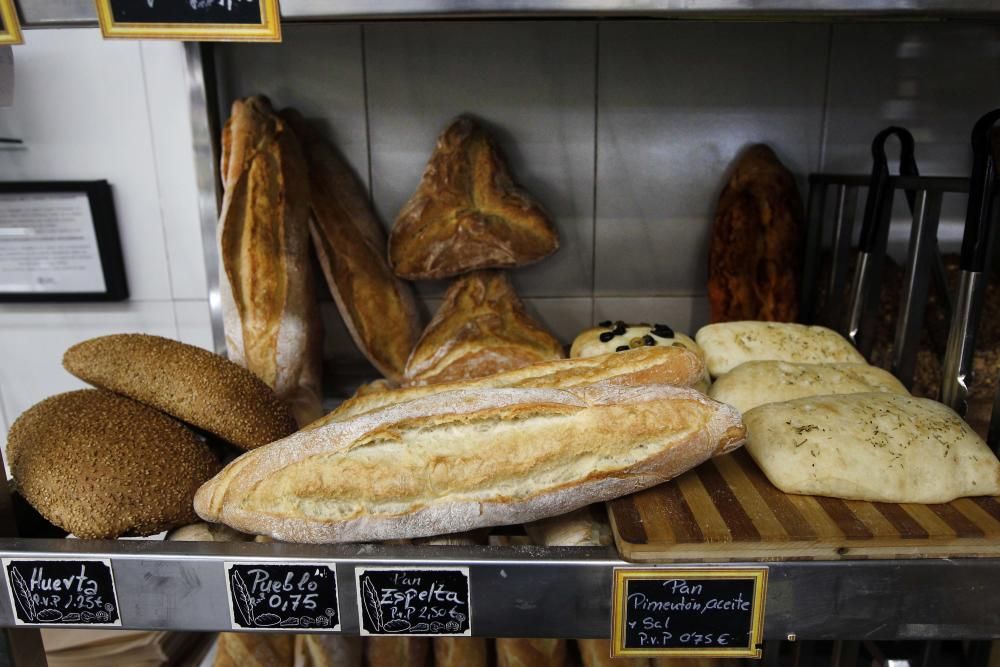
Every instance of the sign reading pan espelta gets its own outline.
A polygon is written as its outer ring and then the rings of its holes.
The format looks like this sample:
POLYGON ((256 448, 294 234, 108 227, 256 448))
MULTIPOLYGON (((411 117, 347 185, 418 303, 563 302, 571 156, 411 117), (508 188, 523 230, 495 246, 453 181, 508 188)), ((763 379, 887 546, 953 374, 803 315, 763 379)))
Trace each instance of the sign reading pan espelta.
POLYGON ((398 635, 471 636, 471 613, 469 575, 468 568, 387 568, 356 568, 356 580, 358 600, 360 634, 365 635, 398 635))
POLYGON ((13 558, 2 560, 16 625, 121 626, 111 562, 105 559, 42 560, 13 558))
POLYGON ((340 631, 340 623, 335 564, 268 562, 263 563, 225 562, 232 628, 236 629, 289 630, 340 631))

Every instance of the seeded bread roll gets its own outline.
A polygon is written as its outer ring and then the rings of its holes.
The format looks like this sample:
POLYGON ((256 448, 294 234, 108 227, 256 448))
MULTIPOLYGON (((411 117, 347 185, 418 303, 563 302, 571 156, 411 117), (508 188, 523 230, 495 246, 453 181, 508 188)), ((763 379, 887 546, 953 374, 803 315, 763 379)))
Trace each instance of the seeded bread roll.
POLYGON ((463 276, 455 281, 447 292, 443 303, 413 349, 406 366, 406 383, 412 385, 434 384, 486 376, 536 363, 565 357, 562 344, 527 313, 504 271, 480 271, 463 276))
POLYGON ((195 490, 218 470, 218 463, 203 442, 183 425, 143 404, 109 392, 89 389, 55 395, 26 410, 14 423, 9 431, 7 453, 16 486, 25 499, 52 523, 82 538, 107 539, 125 535, 146 536, 198 520, 191 505, 195 490))
POLYGON ((707 369, 712 377, 717 378, 731 371, 741 364, 753 361, 783 361, 795 363, 867 363, 864 358, 851 343, 834 331, 820 326, 809 326, 800 324, 751 321, 741 321, 706 325, 697 332, 696 341, 704 351, 707 369))
POLYGON ((1000 462, 984 442, 954 411, 936 401, 886 393, 866 393, 812 397, 762 405, 745 413, 748 435, 747 449, 771 482, 784 492, 891 503, 946 503, 963 496, 1000 495, 1000 462))
POLYGON ((742 364, 716 380, 707 394, 714 399, 732 405, 743 413, 760 405, 819 395, 866 393, 876 391, 908 395, 906 388, 888 371, 866 364, 850 363, 828 364, 802 364, 771 361, 761 361, 742 364))
POLYGON ((470 117, 460 117, 452 122, 440 136, 417 190, 399 213, 389 238, 389 260, 397 276, 411 280, 439 279, 481 269, 517 267, 536 262, 554 253, 560 247, 557 231, 541 206, 513 183, 508 167, 492 139, 470 117))
POLYGON ((73 346, 64 354, 63 365, 70 373, 95 386, 124 395, 158 409, 198 428, 211 433, 243 449, 251 449, 285 437, 297 429, 291 414, 268 386, 246 369, 203 349, 161 337, 142 334, 117 334, 90 339, 73 346))
MULTIPOLYGON (((689 349, 704 362, 704 352, 693 339, 682 333, 674 331, 671 327, 661 324, 627 324, 622 321, 609 321, 602 322, 596 327, 586 330, 577 336, 571 347, 570 356, 574 358, 583 358, 616 352, 622 352, 641 347, 670 346, 678 346, 689 349)), ((710 379, 706 368, 701 379, 692 386, 701 391, 707 391, 710 379)))

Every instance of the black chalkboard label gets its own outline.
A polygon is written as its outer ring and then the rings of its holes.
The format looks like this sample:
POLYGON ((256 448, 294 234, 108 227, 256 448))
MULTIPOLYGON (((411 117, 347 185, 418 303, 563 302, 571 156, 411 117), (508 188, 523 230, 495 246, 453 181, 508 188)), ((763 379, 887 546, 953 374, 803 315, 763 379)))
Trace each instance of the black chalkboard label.
POLYGON ((240 629, 287 631, 340 631, 340 620, 335 565, 299 562, 225 562, 232 628, 240 629))
POLYGON ((241 40, 280 41, 280 24, 277 0, 98 0, 98 15, 104 37, 196 39, 224 41, 229 40, 241 40))
POLYGON ((121 622, 110 560, 99 559, 47 560, 11 558, 2 559, 16 625, 120 626, 121 622))
POLYGON ((739 657, 760 658, 767 568, 659 569, 637 569, 619 568, 615 570, 613 599, 612 656, 739 657))
POLYGON ((468 568, 415 568, 357 568, 356 573, 360 631, 362 635, 398 635, 471 636, 471 614, 469 573, 468 568))

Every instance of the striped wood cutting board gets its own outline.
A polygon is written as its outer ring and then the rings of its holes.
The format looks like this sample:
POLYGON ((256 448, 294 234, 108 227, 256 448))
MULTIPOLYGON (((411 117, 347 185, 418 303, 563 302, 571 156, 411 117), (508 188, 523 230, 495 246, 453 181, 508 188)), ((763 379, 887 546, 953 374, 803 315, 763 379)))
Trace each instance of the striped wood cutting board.
POLYGON ((637 562, 692 560, 701 561, 996 556, 1000 555, 1000 501, 992 497, 961 499, 948 504, 932 505, 878 503, 786 494, 771 484, 744 450, 710 461, 663 485, 607 503, 617 547, 624 559, 637 562))

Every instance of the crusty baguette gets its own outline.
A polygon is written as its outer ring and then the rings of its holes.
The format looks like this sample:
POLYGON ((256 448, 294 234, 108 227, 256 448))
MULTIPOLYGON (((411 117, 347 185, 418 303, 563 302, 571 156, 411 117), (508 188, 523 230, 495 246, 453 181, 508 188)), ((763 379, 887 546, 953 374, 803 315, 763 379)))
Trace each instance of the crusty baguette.
POLYGON ((389 238, 389 260, 397 276, 412 280, 440 279, 479 269, 516 267, 536 262, 554 253, 560 247, 557 231, 539 204, 514 184, 500 151, 486 132, 469 117, 460 117, 452 122, 441 135, 416 191, 398 215, 389 238))
POLYGON ((504 271, 477 271, 459 278, 449 287, 442 304, 411 353, 405 368, 405 382, 411 385, 434 384, 486 376, 540 362, 558 359, 565 357, 562 344, 528 314, 504 271))
POLYGON ((206 520, 225 523, 238 530, 270 535, 283 541, 329 543, 417 537, 469 530, 478 527, 532 521, 648 488, 742 444, 746 432, 735 409, 709 399, 692 389, 661 385, 618 387, 599 384, 569 389, 481 389, 447 392, 403 403, 299 433, 240 457, 198 491, 194 509, 206 520))
POLYGON ((218 229, 220 265, 220 293, 228 354, 232 361, 249 369, 274 389, 277 395, 287 403, 301 425, 320 416, 321 330, 309 259, 308 219, 309 199, 307 168, 297 141, 285 123, 273 111, 265 98, 256 97, 235 101, 224 130, 222 168, 224 194, 218 229))
POLYGON ((692 386, 702 378, 704 366, 700 358, 690 351, 679 347, 645 347, 623 352, 585 358, 559 360, 534 364, 519 369, 477 379, 443 384, 361 393, 347 400, 331 413, 305 428, 315 429, 335 421, 342 421, 369 411, 447 391, 463 389, 513 387, 562 389, 600 382, 622 386, 645 384, 670 384, 680 386, 692 386))
POLYGON ((398 383, 402 376, 407 359, 421 333, 420 317, 411 287, 394 276, 386 259, 387 239, 383 228, 376 217, 367 193, 350 168, 332 145, 296 111, 287 108, 281 114, 299 138, 308 164, 311 208, 310 229, 315 249, 328 286, 347 329, 359 349, 384 376, 398 383))

